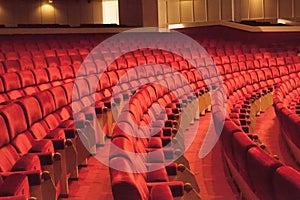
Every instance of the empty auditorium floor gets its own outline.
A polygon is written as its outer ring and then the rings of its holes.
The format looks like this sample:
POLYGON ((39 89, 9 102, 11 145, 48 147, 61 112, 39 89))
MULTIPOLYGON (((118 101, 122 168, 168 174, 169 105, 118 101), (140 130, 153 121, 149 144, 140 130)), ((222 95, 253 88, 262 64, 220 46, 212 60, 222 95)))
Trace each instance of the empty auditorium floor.
MULTIPOLYGON (((200 194, 203 200, 239 199, 239 196, 224 166, 223 161, 220 142, 219 144, 218 142, 211 152, 203 159, 199 159, 199 150, 202 144, 210 123, 211 117, 211 113, 207 113, 206 116, 200 118, 198 131, 197 132, 196 138, 185 153, 186 158, 190 161, 190 165, 191 169, 195 174, 201 191, 200 194)), ((84 167, 80 169, 80 176, 79 181, 74 181, 70 182, 70 193, 69 200, 82 200, 87 199, 100 200, 112 200, 111 188, 108 168, 96 159, 94 157, 90 157, 88 161, 88 167, 84 167)), ((273 154, 278 155, 281 161, 299 170, 299 168, 293 160, 283 139, 280 130, 279 123, 272 106, 266 112, 257 117, 257 124, 255 130, 255 132, 270 151, 273 154)), ((191 135, 197 127, 194 124, 185 134, 188 138, 190 133, 191 135)), ((101 152, 101 148, 97 150, 101 152)))
MULTIPOLYGON (((79 181, 70 181, 69 189, 70 193, 69 198, 61 198, 61 200, 85 200, 89 199, 96 200, 113 200, 112 194, 108 167, 101 163, 94 157, 90 157, 88 160, 88 167, 82 167, 79 171, 79 181)), ((101 151, 100 147, 97 151, 101 151)))
MULTIPOLYGON (((197 132, 196 138, 186 152, 185 155, 190 161, 191 170, 195 173, 201 191, 200 194, 203 200, 238 199, 236 194, 230 185, 231 182, 227 182, 227 178, 226 173, 223 167, 223 162, 222 158, 221 147, 219 142, 215 147, 204 159, 199 159, 198 153, 207 130, 211 119, 211 113, 207 113, 206 116, 200 118, 200 125, 197 132)), ((81 168, 79 172, 79 181, 74 181, 70 182, 70 191, 69 200, 83 200, 87 199, 100 200, 112 200, 111 187, 108 168, 93 157, 90 157, 88 161, 88 167, 81 168)), ((197 128, 194 124, 186 133, 186 137, 190 133, 197 128)), ((101 148, 97 150, 101 152, 101 148)), ((61 200, 65 200, 67 199, 61 198, 61 200)))
MULTIPOLYGON (((229 176, 227 176, 227 172, 224 167, 221 149, 221 143, 217 143, 210 153, 202 159, 199 158, 199 150, 203 142, 205 136, 207 132, 211 118, 211 113, 207 113, 204 117, 200 117, 199 126, 197 133, 196 138, 188 149, 185 154, 186 158, 190 161, 191 170, 195 173, 197 181, 199 185, 200 189, 200 195, 203 200, 217 200, 232 199, 230 200, 238 199, 238 195, 234 187, 231 186, 232 182, 230 180, 229 176)), ((194 126, 189 129, 191 134, 196 127, 194 126)), ((188 135, 189 131, 185 134, 188 135)))
POLYGON ((290 166, 299 171, 300 167, 295 163, 288 149, 288 147, 281 133, 280 126, 280 125, 273 106, 266 111, 266 112, 261 114, 257 119, 257 122, 254 133, 258 135, 260 139, 266 146, 273 155, 278 155, 279 159, 285 164, 290 166))

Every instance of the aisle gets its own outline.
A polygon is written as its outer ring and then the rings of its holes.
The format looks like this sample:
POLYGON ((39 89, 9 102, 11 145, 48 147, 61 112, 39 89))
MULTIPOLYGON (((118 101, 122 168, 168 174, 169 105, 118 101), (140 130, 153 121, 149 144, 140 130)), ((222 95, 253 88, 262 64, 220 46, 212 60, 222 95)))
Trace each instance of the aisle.
POLYGON ((280 160, 287 165, 288 165, 298 170, 300 170, 299 166, 295 163, 288 149, 288 147, 281 133, 279 121, 278 120, 273 106, 272 106, 264 113, 262 113, 258 118, 257 116, 257 121, 254 133, 258 135, 260 139, 266 146, 270 151, 273 155, 278 155, 280 160))
MULTIPOLYGON (((79 171, 79 181, 71 181, 69 185, 69 189, 70 193, 69 198, 61 198, 61 200, 113 200, 110 181, 109 171, 108 167, 104 165, 95 158, 91 156, 88 160, 88 167, 82 167, 79 171)), ((102 150, 99 147, 98 151, 102 150)))
MULTIPOLYGON (((209 125, 211 117, 211 113, 209 113, 205 116, 200 118, 200 125, 196 137, 197 139, 193 141, 190 147, 186 152, 185 155, 190 161, 191 170, 195 173, 200 189, 200 194, 203 200, 221 200, 228 199, 232 200, 237 199, 237 193, 233 191, 235 187, 231 187, 232 181, 227 181, 227 176, 224 169, 224 164, 222 158, 221 145, 218 143, 212 151, 203 159, 199 159, 198 153, 209 125)), ((107 167, 102 164, 93 157, 88 158, 88 167, 81 168, 79 172, 80 177, 79 181, 74 181, 70 183, 70 196, 68 200, 82 200, 88 199, 99 200, 112 200, 111 186, 110 183, 109 171, 107 167)), ((196 126, 189 128, 192 133, 196 126)), ((189 132, 187 130, 187 138, 189 132)), ((67 199, 60 199, 63 200, 67 200, 67 199)))
MULTIPOLYGON (((200 195, 203 200, 220 200, 229 199, 231 200, 238 199, 238 195, 233 186, 231 188, 232 181, 228 177, 224 168, 224 164, 222 156, 221 145, 219 142, 208 155, 204 159, 199 159, 199 150, 202 144, 208 128, 211 118, 211 113, 207 113, 205 116, 200 118, 200 125, 196 136, 197 140, 194 140, 190 148, 186 151, 185 155, 190 162, 191 170, 195 173, 200 189, 200 195)), ((191 131, 192 133, 192 128, 196 128, 192 126, 191 131)))

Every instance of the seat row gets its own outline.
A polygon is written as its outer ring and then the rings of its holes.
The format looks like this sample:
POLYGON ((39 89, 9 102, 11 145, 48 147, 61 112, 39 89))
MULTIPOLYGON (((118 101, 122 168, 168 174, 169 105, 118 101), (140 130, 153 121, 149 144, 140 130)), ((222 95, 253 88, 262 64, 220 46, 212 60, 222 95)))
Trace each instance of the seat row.
POLYGON ((234 56, 236 55, 231 56, 213 57, 215 65, 221 65, 233 63, 245 62, 257 66, 257 67, 254 68, 270 67, 279 66, 290 64, 299 63, 300 61, 299 57, 295 55, 296 56, 284 57, 273 57, 269 58, 257 57, 253 57, 253 55, 251 54, 247 54, 245 55, 241 54, 237 56, 234 56))
POLYGON ((279 199, 277 200, 286 199, 299 199, 300 181, 300 173, 296 170, 286 165, 269 155, 262 149, 255 144, 247 135, 230 120, 229 119, 225 121, 223 130, 221 136, 224 154, 227 164, 232 176, 243 194, 243 197, 247 199, 264 199, 268 200, 279 199))
MULTIPOLYGON (((169 176, 173 180, 178 180, 176 177, 180 171, 177 164, 183 164, 178 162, 175 166, 173 162, 176 151, 184 152, 184 136, 183 132, 190 124, 190 123, 197 114, 192 115, 193 105, 192 101, 188 101, 186 105, 180 109, 189 109, 188 115, 183 112, 178 113, 178 111, 177 105, 186 99, 185 93, 172 96, 169 90, 159 84, 163 79, 154 84, 149 84, 137 90, 128 102, 128 109, 125 105, 121 109, 114 128, 112 136, 112 145, 110 149, 110 170, 113 194, 115 199, 174 199, 172 198, 188 195, 194 195, 193 199, 200 199, 195 188, 188 188, 184 194, 183 187, 183 182, 178 182, 170 181, 169 176), (158 193, 160 187, 165 188, 163 193, 158 193), (183 116, 174 116, 174 109, 176 113, 183 116), (123 165, 121 170, 118 166, 123 165), (181 126, 183 128, 176 129, 181 126), (169 128, 163 127, 168 126, 169 128)), ((172 77, 165 77, 167 82, 172 77)), ((194 107, 198 107, 198 103, 194 103, 194 107)))
POLYGON ((298 163, 300 160, 299 152, 300 148, 300 143, 298 130, 299 126, 300 118, 297 112, 295 107, 300 94, 300 86, 299 82, 300 82, 299 76, 297 76, 285 81, 281 83, 276 89, 274 95, 274 106, 276 114, 279 120, 280 126, 283 133, 284 137, 288 144, 293 155, 298 163))
POLYGON ((20 98, 20 97, 32 94, 61 84, 73 81, 75 76, 74 72, 74 68, 67 66, 63 66, 65 67, 39 69, 19 71, 17 72, 6 73, 0 76, 0 87, 1 103, 3 103, 20 98))
MULTIPOLYGON (((212 68, 201 66, 205 72, 202 74, 195 68, 187 62, 181 59, 176 60, 175 55, 166 54, 159 51, 142 51, 143 56, 138 53, 133 53, 118 59, 111 66, 111 70, 104 73, 100 78, 97 73, 102 72, 99 68, 99 63, 106 64, 94 59, 89 63, 92 65, 85 65, 81 79, 75 83, 75 95, 73 95, 73 83, 66 83, 63 73, 71 74, 69 78, 72 81, 75 76, 78 69, 73 66, 61 66, 58 68, 53 67, 45 69, 41 69, 41 77, 31 69, 26 71, 34 79, 28 78, 28 80, 35 80, 34 86, 36 86, 36 80, 40 78, 46 79, 38 84, 38 93, 33 92, 34 95, 3 106, 3 111, 10 113, 8 108, 12 105, 17 108, 20 104, 22 109, 27 109, 25 116, 25 121, 20 119, 21 124, 31 124, 27 127, 35 126, 35 129, 29 131, 41 135, 36 135, 34 139, 39 140, 45 136, 53 141, 53 138, 59 138, 65 142, 66 146, 70 145, 67 138, 71 139, 73 148, 81 149, 82 147, 84 154, 73 154, 77 160, 73 165, 71 161, 64 160, 63 152, 61 161, 69 163, 67 166, 73 166, 73 169, 88 156, 88 152, 84 150, 85 145, 78 138, 78 131, 72 119, 73 110, 78 116, 73 117, 85 120, 96 108, 98 121, 103 124, 107 124, 109 130, 113 130, 113 120, 107 118, 111 118, 112 107, 123 107, 120 104, 130 96, 134 97, 139 95, 145 98, 133 101, 130 107, 130 111, 134 114, 135 123, 140 122, 145 124, 149 123, 149 114, 145 114, 152 102, 145 105, 139 102, 145 102, 145 99, 156 99, 159 104, 164 106, 172 102, 172 94, 163 89, 155 89, 154 95, 146 96, 140 94, 143 89, 139 87, 150 82, 155 82, 160 78, 165 78, 165 74, 170 78, 165 80, 164 85, 171 89, 178 97, 186 97, 182 99, 183 105, 193 105, 193 96, 184 96, 192 90, 186 85, 190 85, 198 98, 198 105, 200 109, 209 110, 210 99, 209 96, 209 91, 213 89, 212 85, 217 86, 213 83, 218 83, 217 72, 212 68), (180 76, 175 76, 172 70, 166 70, 167 67, 163 65, 147 66, 144 70, 131 69, 138 65, 150 63, 166 62, 167 57, 171 61, 170 66, 178 65, 183 70, 179 70, 185 78, 185 82, 180 76), (36 119, 29 122, 32 116, 28 114, 30 109, 25 105, 33 105, 42 110, 34 109, 36 119), (112 95, 115 90, 120 91, 120 96, 124 99, 112 101, 112 95), (119 90, 114 87, 122 77, 124 80, 119 86, 119 90), (50 79, 52 69, 58 78, 50 79), (94 95, 94 91, 96 91, 96 102, 90 95, 94 95), (36 101, 34 103, 19 103, 26 100, 28 102, 36 101), (42 133, 35 132, 41 127, 42 133), (133 60, 132 64, 128 65, 130 59, 133 60), (212 84, 206 84, 204 80, 212 84), (72 129, 66 132, 66 128, 72 129), (47 87, 41 86, 45 83, 47 87), (136 58, 141 56, 141 60, 136 58), (55 84, 51 84, 54 79, 55 84), (72 101, 74 106, 71 108, 72 101), (64 73, 62 69, 66 69, 64 73)), ((243 99, 237 98, 242 102, 249 101, 248 106, 252 107, 251 100, 260 101, 263 99, 256 93, 263 94, 265 89, 266 93, 271 93, 270 87, 276 83, 279 83, 288 79, 290 73, 297 71, 294 64, 290 66, 284 66, 278 70, 275 66, 271 69, 255 70, 247 72, 247 67, 243 73, 233 73, 225 78, 226 90, 229 96, 240 89, 247 97, 243 99), (246 85, 237 84, 237 88, 235 88, 235 83, 242 82, 244 77, 246 85), (239 74, 245 74, 239 79, 239 74), (251 95, 255 94, 255 98, 251 95)), ((10 87, 12 83, 8 83, 11 78, 1 78, 4 85, 3 95, 17 89, 18 86, 10 87)), ((96 132, 96 135, 89 135, 84 143, 89 145, 90 149, 94 148, 94 137, 104 137, 96 132)), ((142 147, 140 143, 149 144, 144 140, 135 141, 131 138, 128 145, 142 147)), ((185 116, 180 123, 187 127, 192 118, 185 116)), ((123 159, 115 158, 119 160, 114 162, 123 162, 129 169, 133 167, 131 163, 123 159)), ((145 180, 145 174, 135 176, 129 175, 131 180, 138 179, 145 180)), ((13 73, 16 79, 20 79, 21 88, 23 84, 21 72, 13 73)), ((172 127, 176 133, 176 123, 162 123, 172 127)), ((144 192, 149 192, 149 188, 143 183, 142 187, 144 192)), ((66 170, 64 176, 71 176, 72 170, 66 170)), ((162 143, 171 140, 175 140, 172 138, 162 138, 162 143)), ((173 104, 171 104, 171 111, 179 109, 173 104)), ((172 117, 163 117, 164 120, 171 118, 178 118, 173 113, 172 117)), ((89 123, 94 123, 95 117, 89 118, 89 123)), ((22 130, 18 130, 16 135, 21 135, 22 130)), ((234 105, 235 100, 233 98, 230 106, 234 105)), ((142 129, 138 134, 145 134, 142 129)), ((61 181, 67 179, 52 179, 61 181)), ((5 112, 2 116, 8 116, 5 112)), ((122 141, 120 145, 127 142, 122 141)), ((111 131, 111 137, 114 137, 111 131)), ((228 72, 224 73, 225 77, 228 72)), ((8 121, 9 117, 4 120, 8 121)), ((197 118, 197 113, 196 116, 191 116, 197 118)))
POLYGON ((287 68, 281 73, 277 72, 281 69, 275 68, 248 70, 241 74, 236 73, 224 79, 225 94, 220 90, 212 98, 217 99, 215 104, 212 105, 213 115, 215 123, 224 123, 224 127, 221 136, 224 152, 228 167, 233 178, 246 199, 283 199, 285 194, 292 199, 300 198, 298 193, 299 187, 298 181, 300 177, 297 171, 284 165, 272 157, 256 142, 260 140, 252 134, 255 124, 255 117, 272 105, 274 88, 276 85, 299 76, 299 70, 294 68, 287 68), (224 104, 221 103, 224 98, 228 101, 224 104), (226 106, 226 111, 224 114, 221 110, 226 106), (282 185, 284 179, 286 186, 282 185), (224 117, 227 120, 223 121, 224 117), (295 178, 290 179, 292 176, 295 178))
POLYGON ((3 131, 1 134, 1 145, 0 149, 2 158, 0 163, 2 175, 7 175, 21 171, 28 176, 29 180, 31 195, 41 199, 56 199, 58 195, 68 195, 68 178, 78 178, 78 165, 86 163, 86 158, 93 152, 92 148, 95 148, 95 136, 89 121, 85 119, 85 113, 80 113, 72 112, 72 97, 74 84, 71 82, 29 95, 1 106, 1 119, 3 131), (39 175, 43 170, 50 171, 50 179, 47 181, 53 183, 51 188, 46 187, 49 183, 42 181, 39 175), (72 118, 77 115, 76 121, 72 118), (39 186, 44 183, 46 186, 39 186))

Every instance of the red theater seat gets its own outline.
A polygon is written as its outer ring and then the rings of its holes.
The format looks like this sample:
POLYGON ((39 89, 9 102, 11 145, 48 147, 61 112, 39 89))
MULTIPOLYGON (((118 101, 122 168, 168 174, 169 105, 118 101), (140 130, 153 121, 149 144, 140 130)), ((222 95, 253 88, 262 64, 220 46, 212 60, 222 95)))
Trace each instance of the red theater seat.
POLYGON ((46 70, 48 74, 49 78, 49 82, 50 82, 52 86, 56 86, 64 84, 63 83, 63 82, 60 70, 59 68, 46 68, 46 70))
POLYGON ((282 163, 273 158, 265 153, 263 150, 258 147, 254 147, 254 148, 249 149, 247 156, 246 155, 247 161, 247 166, 245 166, 250 178, 250 182, 254 192, 259 198, 260 199, 272 200, 276 198, 275 196, 275 192, 273 189, 272 185, 273 179, 275 172, 278 167, 282 166, 282 163), (264 185, 264 187, 261 186, 264 185))
POLYGON ((5 62, 4 60, 5 71, 8 72, 15 72, 21 70, 21 68, 19 62, 16 60, 6 60, 5 62))
POLYGON ((0 175, 0 199, 5 200, 25 200, 30 197, 30 191, 29 187, 28 178, 23 174, 13 174, 11 175, 10 175, 3 180, 3 179, 0 175))
POLYGON ((41 68, 45 68, 47 67, 47 63, 44 57, 43 56, 39 56, 37 57, 33 57, 33 62, 36 70, 37 69, 41 68))
POLYGON ((47 69, 35 69, 34 71, 33 69, 34 78, 35 76, 35 81, 40 90, 44 90, 50 88, 51 86, 50 82, 49 84, 49 79, 48 74, 46 70, 47 69))
POLYGON ((300 197, 300 192, 299 194, 300 188, 300 182, 299 178, 300 176, 299 172, 292 168, 287 166, 277 167, 274 177, 273 181, 272 179, 273 187, 274 199, 278 200, 285 199, 299 199, 300 197))
POLYGON ((60 66, 60 64, 58 58, 53 56, 54 57, 46 57, 47 65, 49 68, 55 67, 56 68, 60 66))
POLYGON ((19 56, 17 52, 12 52, 14 51, 10 52, 6 52, 5 54, 6 60, 18 60, 19 58, 19 56))
POLYGON ((20 62, 21 70, 29 70, 34 69, 34 65, 31 59, 32 58, 22 58, 18 61, 20 62))
POLYGON ((36 83, 34 75, 32 71, 30 70, 25 70, 23 71, 19 71, 18 74, 20 78, 21 84, 22 87, 24 92, 26 95, 30 95, 34 93, 39 91, 39 89, 36 85, 36 83))

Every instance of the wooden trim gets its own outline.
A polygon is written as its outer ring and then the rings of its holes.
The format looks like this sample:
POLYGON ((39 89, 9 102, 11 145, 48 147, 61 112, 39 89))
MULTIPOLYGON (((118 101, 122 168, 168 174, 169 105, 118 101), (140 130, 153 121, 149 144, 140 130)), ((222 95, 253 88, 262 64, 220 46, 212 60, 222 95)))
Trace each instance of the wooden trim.
MULTIPOLYGON (((2 28, 0 31, 0 35, 9 35, 16 34, 14 35, 30 34, 87 34, 92 33, 90 34, 99 33, 118 33, 126 31, 133 29, 134 28, 2 28)), ((214 22, 200 22, 188 23, 182 24, 183 28, 186 28, 202 26, 214 26, 219 25, 237 29, 246 31, 251 32, 300 32, 300 26, 250 26, 242 24, 232 22, 222 21, 218 21, 214 22)))

